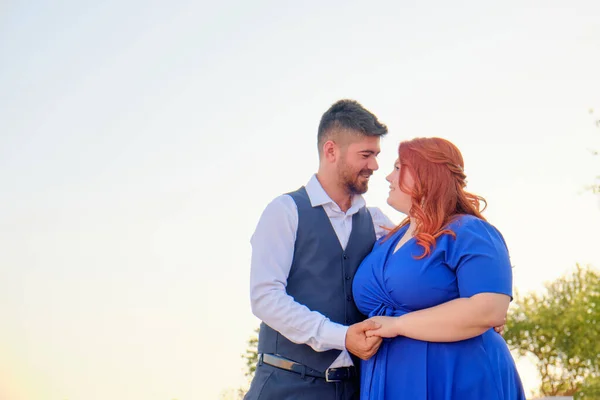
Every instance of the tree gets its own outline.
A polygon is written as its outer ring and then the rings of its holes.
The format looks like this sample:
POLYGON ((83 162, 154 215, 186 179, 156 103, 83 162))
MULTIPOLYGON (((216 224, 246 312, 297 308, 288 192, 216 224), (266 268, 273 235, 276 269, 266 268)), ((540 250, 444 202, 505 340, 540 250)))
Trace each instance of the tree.
POLYGON ((577 395, 577 399, 590 399, 588 400, 600 399, 600 378, 596 377, 595 378, 591 378, 585 381, 577 395))
POLYGON ((247 343, 249 347, 246 349, 246 353, 242 355, 246 362, 247 372, 244 374, 250 379, 252 379, 254 375, 256 369, 256 365, 258 361, 258 349, 257 351, 258 343, 258 334, 259 330, 258 328, 254 330, 255 334, 251 336, 247 343))
POLYGON ((521 355, 532 354, 537 360, 537 368, 541 378, 540 393, 547 396, 566 395, 578 398, 593 399, 591 393, 600 393, 600 335, 598 327, 600 320, 600 273, 589 267, 583 267, 577 264, 576 269, 569 275, 564 276, 545 286, 544 293, 531 293, 523 297, 516 295, 513 307, 509 311, 506 331, 504 336, 510 348, 515 350, 521 355))
MULTIPOLYGON (((258 359, 258 336, 259 329, 257 328, 247 342, 247 346, 246 353, 240 356, 245 360, 246 368, 245 376, 251 381, 254 376, 258 359)), ((241 387, 236 389, 230 388, 222 392, 220 398, 222 400, 242 400, 248 389, 247 387, 241 387)))

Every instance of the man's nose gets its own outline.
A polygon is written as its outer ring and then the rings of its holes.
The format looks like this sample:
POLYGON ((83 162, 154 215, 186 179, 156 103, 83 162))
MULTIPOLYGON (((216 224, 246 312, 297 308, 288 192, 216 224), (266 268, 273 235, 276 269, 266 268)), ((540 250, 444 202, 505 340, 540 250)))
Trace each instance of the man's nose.
POLYGON ((378 163, 376 159, 374 158, 370 160, 368 167, 373 171, 375 171, 379 169, 378 163))

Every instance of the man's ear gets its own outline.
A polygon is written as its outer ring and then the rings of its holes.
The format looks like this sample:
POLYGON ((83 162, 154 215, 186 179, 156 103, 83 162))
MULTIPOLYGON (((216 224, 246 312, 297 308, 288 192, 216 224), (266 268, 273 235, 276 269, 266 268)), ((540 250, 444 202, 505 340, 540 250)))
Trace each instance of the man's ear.
POLYGON ((329 140, 324 143, 323 148, 323 155, 326 161, 330 162, 331 163, 335 163, 337 159, 339 156, 339 148, 337 144, 333 141, 329 140))

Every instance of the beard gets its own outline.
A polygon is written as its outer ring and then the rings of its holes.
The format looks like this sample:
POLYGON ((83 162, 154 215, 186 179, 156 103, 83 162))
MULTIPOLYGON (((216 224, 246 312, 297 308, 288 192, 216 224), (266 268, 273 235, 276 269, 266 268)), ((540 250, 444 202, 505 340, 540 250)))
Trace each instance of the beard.
POLYGON ((352 169, 345 161, 341 161, 339 165, 338 173, 339 175, 340 183, 350 194, 358 194, 360 195, 366 193, 368 189, 368 179, 373 173, 373 171, 369 169, 365 169, 357 171, 352 169))

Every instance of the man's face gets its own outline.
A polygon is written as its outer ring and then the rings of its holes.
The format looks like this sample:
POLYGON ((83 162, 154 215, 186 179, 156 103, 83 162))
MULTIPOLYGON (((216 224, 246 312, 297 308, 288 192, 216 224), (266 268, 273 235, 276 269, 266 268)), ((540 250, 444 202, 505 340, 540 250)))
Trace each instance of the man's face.
POLYGON ((369 179, 373 172, 378 169, 377 157, 380 152, 380 138, 360 135, 341 148, 341 156, 338 162, 337 168, 340 182, 350 194, 364 194, 368 189, 368 185, 369 179))

